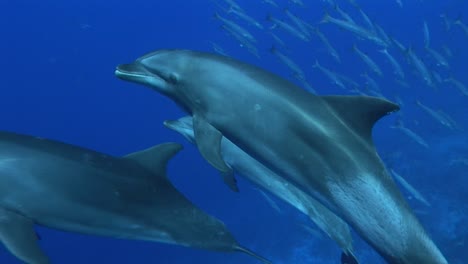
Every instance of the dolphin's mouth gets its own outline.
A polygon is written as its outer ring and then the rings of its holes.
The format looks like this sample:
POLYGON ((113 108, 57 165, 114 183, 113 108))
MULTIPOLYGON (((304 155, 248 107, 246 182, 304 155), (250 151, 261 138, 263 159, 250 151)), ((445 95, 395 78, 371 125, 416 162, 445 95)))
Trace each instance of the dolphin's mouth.
POLYGON ((191 121, 192 117, 191 116, 187 116, 190 118, 190 123, 189 123, 183 119, 187 117, 185 117, 178 120, 166 120, 162 123, 168 128, 174 130, 183 129, 192 130, 193 128, 192 122, 191 121))
POLYGON ((148 70, 145 66, 138 63, 132 63, 130 64, 122 64, 117 66, 115 72, 116 77, 123 80, 131 82, 139 83, 150 87, 151 88, 160 92, 167 92, 167 88, 168 82, 163 75, 153 72, 148 70))
POLYGON ((126 80, 133 80, 150 76, 150 75, 141 65, 135 64, 120 64, 122 65, 118 65, 115 71, 115 74, 118 78, 126 80))

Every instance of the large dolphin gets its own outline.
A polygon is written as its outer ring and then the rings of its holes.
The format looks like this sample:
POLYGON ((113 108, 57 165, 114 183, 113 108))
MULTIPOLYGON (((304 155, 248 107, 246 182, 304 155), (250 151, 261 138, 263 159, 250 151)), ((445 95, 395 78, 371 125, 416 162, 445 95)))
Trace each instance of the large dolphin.
POLYGON ((34 224, 67 231, 129 239, 145 240, 220 251, 241 251, 256 257, 266 263, 270 262, 240 246, 222 222, 200 210, 175 189, 166 176, 166 164, 181 149, 181 145, 174 143, 165 143, 121 158, 110 156, 90 150, 54 141, 6 132, 0 132, 0 240, 11 253, 28 264, 45 264, 50 262, 38 245, 34 224))
MULTIPOLYGON (((353 252, 352 236, 348 226, 344 221, 320 203, 278 175, 250 156, 226 138, 224 136, 221 141, 221 151, 223 159, 228 166, 238 173, 257 185, 270 192, 299 210, 306 215, 320 228, 340 246, 344 254, 343 258, 349 259, 347 263, 358 263, 353 252)), ((196 144, 193 128, 193 122, 192 117, 186 116, 177 120, 165 121, 163 125, 181 134, 191 143, 196 144)))
POLYGON ((160 50, 145 55, 130 64, 119 65, 115 73, 119 78, 148 86, 172 99, 183 109, 193 117, 195 138, 200 152, 214 167, 226 172, 230 170, 223 160, 220 151, 221 140, 223 135, 251 156, 328 206, 344 219, 390 263, 414 264, 412 263, 443 264, 448 262, 424 230, 381 161, 372 142, 372 128, 375 122, 383 116, 398 109, 397 105, 382 99, 359 96, 315 96, 280 77, 257 67, 221 55, 185 50, 160 50))

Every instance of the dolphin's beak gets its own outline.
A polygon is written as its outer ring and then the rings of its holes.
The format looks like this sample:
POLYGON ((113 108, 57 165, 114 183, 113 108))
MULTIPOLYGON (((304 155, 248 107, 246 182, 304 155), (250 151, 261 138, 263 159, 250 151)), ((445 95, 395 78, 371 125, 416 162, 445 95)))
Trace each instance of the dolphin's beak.
POLYGON ((147 86, 159 92, 163 93, 167 93, 169 88, 168 89, 168 84, 164 78, 159 75, 155 73, 150 72, 145 66, 141 64, 136 62, 136 63, 118 65, 115 71, 115 75, 120 79, 131 82, 139 83, 147 86))
POLYGON ((144 77, 148 76, 144 67, 138 64, 133 63, 131 64, 124 64, 118 65, 115 71, 115 75, 119 78, 125 80, 133 80, 144 77))
MULTIPOLYGON (((195 137, 192 125, 179 119, 180 120, 167 120, 163 122, 164 126, 179 133, 184 136, 187 140, 193 144, 195 144, 195 137)), ((190 116, 190 120, 191 122, 191 118, 190 116)))

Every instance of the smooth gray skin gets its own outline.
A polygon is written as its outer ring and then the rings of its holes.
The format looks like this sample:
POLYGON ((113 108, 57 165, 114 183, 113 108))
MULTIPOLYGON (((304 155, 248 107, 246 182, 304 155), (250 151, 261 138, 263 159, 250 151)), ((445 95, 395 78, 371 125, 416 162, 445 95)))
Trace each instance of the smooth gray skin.
MULTIPOLYGON (((250 156, 226 138, 223 137, 221 143, 221 150, 222 156, 227 165, 235 171, 247 179, 280 198, 306 215, 320 228, 338 244, 344 253, 355 258, 353 252, 352 237, 348 226, 345 222, 324 206, 313 198, 284 179, 270 170, 261 163, 250 156)), ((176 120, 163 122, 165 126, 181 134, 191 143, 196 144, 193 128, 193 122, 192 117, 188 116, 176 120)))
MULTIPOLYGON (((50 262, 39 246, 33 225, 36 224, 61 230, 119 238, 145 240, 220 251, 240 251, 256 256, 254 253, 239 246, 235 239, 222 222, 199 209, 174 188, 166 176, 166 163, 183 147, 175 143, 163 144, 119 158, 78 147, 54 141, 6 132, 0 132, 0 240, 12 254, 28 264, 44 264, 50 262)), ((266 263, 270 263, 261 257, 257 257, 266 263)))
POLYGON ((411 263, 444 264, 446 260, 420 224, 378 156, 372 141, 372 128, 375 122, 383 116, 398 109, 397 105, 382 99, 362 96, 315 96, 276 75, 254 66, 221 55, 185 50, 160 50, 144 55, 131 64, 118 65, 115 73, 119 78, 145 85, 169 97, 194 118, 194 129, 197 145, 202 155, 216 168, 225 171, 230 170, 222 159, 220 151, 221 140, 224 136, 271 170, 285 178, 326 205, 345 220, 390 263, 411 263))

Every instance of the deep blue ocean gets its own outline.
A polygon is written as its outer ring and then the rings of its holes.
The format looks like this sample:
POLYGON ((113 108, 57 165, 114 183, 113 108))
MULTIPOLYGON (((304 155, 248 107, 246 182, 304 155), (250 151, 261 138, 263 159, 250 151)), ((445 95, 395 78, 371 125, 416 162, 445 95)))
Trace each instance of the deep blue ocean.
MULTIPOLYGON (((171 100, 140 85, 121 81, 115 77, 114 70, 118 64, 130 62, 153 49, 180 48, 214 52, 212 42, 220 46, 229 56, 262 67, 302 86, 291 70, 270 51, 273 46, 301 67, 309 84, 320 94, 357 94, 339 87, 313 65, 317 61, 324 67, 340 75, 341 80, 352 80, 363 93, 371 84, 362 76, 367 73, 378 85, 381 95, 401 105, 401 111, 381 119, 374 128, 373 136, 378 152, 387 166, 400 174, 427 199, 430 206, 420 202, 406 188, 400 187, 425 228, 450 262, 454 264, 468 263, 468 89, 468 0, 431 1, 427 0, 402 0, 402 7, 395 0, 381 1, 359 0, 337 2, 342 10, 348 14, 360 25, 366 25, 354 2, 392 38, 404 45, 408 49, 402 52, 393 44, 387 48, 405 72, 404 84, 398 83, 391 64, 380 51, 381 47, 331 23, 319 23, 327 12, 333 17, 343 19, 328 1, 305 1, 304 7, 285 0, 277 0, 278 8, 259 0, 235 0, 242 10, 261 24, 264 30, 256 28, 229 12, 229 4, 223 0, 119 1, 86 0, 52 1, 0 0, 0 129, 53 139, 119 156, 168 141, 181 142, 185 148, 170 162, 168 175, 175 186, 199 207, 223 221, 239 242, 278 264, 339 263, 341 249, 304 215, 275 197, 271 197, 281 210, 275 210, 251 183, 238 176, 240 192, 236 194, 227 188, 216 171, 202 158, 197 149, 178 134, 164 127, 163 120, 176 119, 185 115, 171 100), (285 8, 307 23, 319 28, 339 54, 341 63, 333 59, 323 42, 313 33, 307 43, 266 20, 268 15, 293 24, 284 13, 285 8), (214 17, 215 12, 249 30, 255 38, 259 57, 255 56, 222 28, 222 22, 214 17), (408 51, 417 55, 429 70, 433 85, 428 85, 409 58, 408 51), (382 76, 373 73, 353 49, 353 44, 373 59, 382 70, 382 76), (429 47, 441 54, 450 66, 444 67, 425 49, 424 20, 430 33, 429 47), (402 125, 425 141, 426 147, 395 126, 402 125), (420 106, 418 102, 444 117, 445 123, 420 106), (284 41, 285 47, 276 43, 268 32, 272 32, 284 41), (306 232, 302 225, 307 225, 318 231, 313 234, 306 232)), ((219 253, 164 244, 99 237, 64 232, 38 227, 41 245, 53 263, 158 263, 162 264, 195 263, 258 264, 257 260, 241 253, 219 253)), ((354 252, 362 263, 385 263, 382 259, 354 233, 354 252)), ((0 246, 0 264, 19 263, 8 251, 0 246)))

